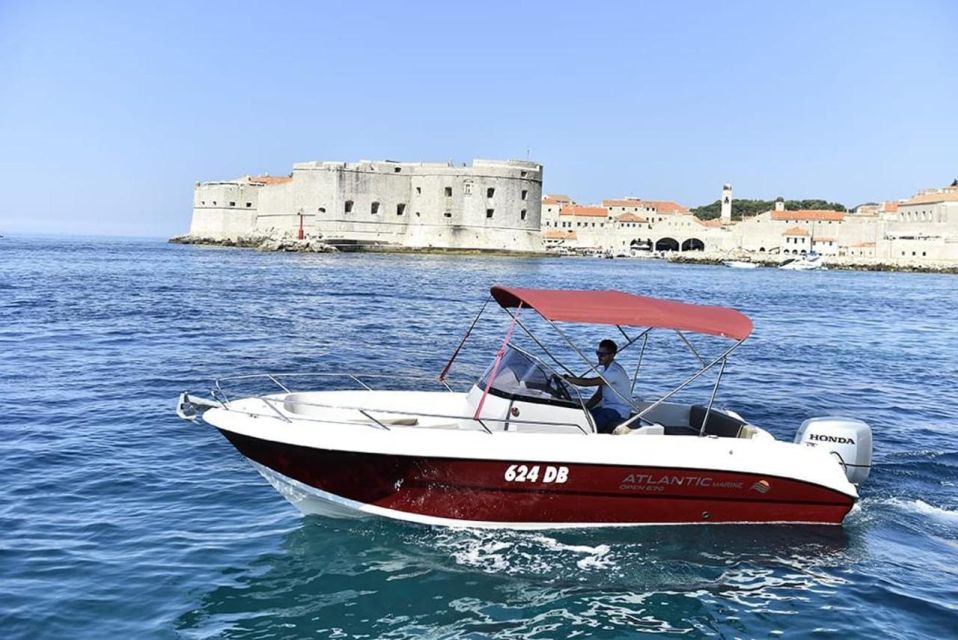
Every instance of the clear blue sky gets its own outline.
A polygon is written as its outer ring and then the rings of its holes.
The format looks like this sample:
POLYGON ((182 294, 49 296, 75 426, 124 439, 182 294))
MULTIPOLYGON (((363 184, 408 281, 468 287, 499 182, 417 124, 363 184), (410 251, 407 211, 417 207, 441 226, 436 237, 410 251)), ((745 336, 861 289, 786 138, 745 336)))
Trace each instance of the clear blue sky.
POLYGON ((0 0, 0 233, 60 233, 168 236, 188 231, 193 183, 254 173, 287 174, 298 161, 384 159, 469 162, 474 158, 528 158, 545 164, 545 192, 566 193, 582 203, 629 195, 699 205, 716 200, 723 181, 731 181, 738 197, 827 198, 852 206, 865 201, 907 197, 920 188, 945 185, 958 175, 958 3, 951 0, 896 2, 329 2, 73 2, 0 0))

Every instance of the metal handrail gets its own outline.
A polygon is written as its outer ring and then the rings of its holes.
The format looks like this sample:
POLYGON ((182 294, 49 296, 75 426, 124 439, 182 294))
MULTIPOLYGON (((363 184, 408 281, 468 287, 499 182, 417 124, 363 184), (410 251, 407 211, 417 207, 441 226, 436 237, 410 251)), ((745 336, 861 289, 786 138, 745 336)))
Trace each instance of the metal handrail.
MULTIPOLYGON (((389 378, 394 379, 396 375, 376 373, 352 373, 316 372, 314 373, 268 373, 246 374, 226 376, 215 379, 213 383, 213 397, 220 395, 224 404, 229 404, 230 400, 222 383, 253 380, 257 379, 268 380, 286 393, 296 392, 280 382, 279 378, 333 378, 348 379, 370 391, 375 390, 363 381, 363 379, 389 378)), ((440 385, 448 392, 455 392, 445 380, 438 380, 432 376, 422 375, 404 375, 404 379, 415 381, 427 381, 440 385)))
MULTIPOLYGON (((276 400, 265 397, 261 397, 260 399, 283 420, 288 423, 292 423, 292 420, 283 414, 280 410, 276 408, 273 403, 276 400)), ((229 410, 228 406, 226 410, 229 410)))
MULTIPOLYGON (((246 379, 263 378, 314 377, 349 377, 356 376, 364 378, 394 378, 395 374, 374 373, 330 372, 275 372, 271 373, 241 374, 236 375, 224 376, 216 379, 221 381, 246 379)), ((438 382, 436 378, 430 375, 406 375, 405 378, 413 380, 426 380, 438 382)))
MULTIPOLYGON (((296 420, 324 423, 374 426, 389 431, 389 427, 369 413, 381 413, 415 417, 435 418, 456 421, 465 421, 479 424, 483 430, 490 434, 495 433, 485 426, 484 421, 522 425, 562 426, 575 427, 584 434, 589 434, 580 424, 569 422, 553 422, 529 420, 519 420, 509 417, 503 418, 483 417, 479 419, 472 416, 462 415, 427 413, 416 411, 355 406, 313 402, 297 401, 298 405, 343 411, 355 411, 375 423, 375 425, 364 422, 337 420, 325 418, 295 415, 296 420)), ((273 405, 280 399, 261 396, 252 396, 244 399, 260 400, 278 414, 279 418, 286 422, 293 422, 286 414, 281 412, 273 405)), ((269 414, 250 411, 224 405, 225 410, 252 416, 263 417, 278 417, 269 414)), ((284 408, 285 413, 295 413, 288 410, 284 408)))
MULTIPOLYGON (((268 373, 225 376, 214 380, 211 396, 220 401, 225 410, 252 416, 278 418, 289 424, 294 420, 287 414, 294 413, 276 406, 281 402, 285 403, 285 399, 263 394, 244 396, 244 400, 252 399, 262 401, 271 411, 265 414, 233 407, 222 383, 262 379, 270 382, 287 394, 303 393, 292 390, 277 379, 292 377, 307 378, 336 378, 353 381, 367 391, 375 391, 360 378, 394 379, 395 375, 376 373, 349 373, 318 372, 314 373, 268 373)), ((530 425, 575 427, 583 434, 590 433, 578 423, 520 420, 510 417, 500 418, 428 413, 413 411, 313 402, 297 400, 297 405, 342 411, 355 411, 371 422, 360 422, 299 415, 294 415, 294 419, 322 423, 370 426, 389 431, 389 427, 369 412, 421 418, 430 418, 473 423, 490 435, 495 433, 484 422, 530 425)), ((447 383, 430 376, 403 376, 408 380, 440 383, 448 392, 456 393, 447 383)))
POLYGON ((275 378, 274 376, 270 374, 266 374, 269 379, 276 384, 289 393, 289 389, 275 378))

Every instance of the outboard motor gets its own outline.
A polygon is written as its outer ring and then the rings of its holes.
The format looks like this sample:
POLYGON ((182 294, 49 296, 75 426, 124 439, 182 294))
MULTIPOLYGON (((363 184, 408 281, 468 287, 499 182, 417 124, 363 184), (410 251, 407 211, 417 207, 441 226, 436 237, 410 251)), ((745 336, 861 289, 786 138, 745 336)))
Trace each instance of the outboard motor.
POLYGON ((871 468, 872 452, 872 434, 868 424, 858 419, 835 417, 815 417, 805 421, 798 430, 795 437, 795 443, 822 448, 834 455, 845 470, 846 476, 851 483, 859 485, 868 477, 871 468))

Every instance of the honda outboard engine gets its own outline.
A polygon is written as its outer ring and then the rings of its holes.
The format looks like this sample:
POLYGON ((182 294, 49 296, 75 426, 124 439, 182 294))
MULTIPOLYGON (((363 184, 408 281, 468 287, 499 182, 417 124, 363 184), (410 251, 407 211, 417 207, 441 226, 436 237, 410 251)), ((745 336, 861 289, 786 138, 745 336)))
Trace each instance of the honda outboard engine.
POLYGON ((862 483, 869 475, 872 457, 872 434, 868 424, 856 419, 837 417, 817 417, 806 420, 796 432, 795 443, 822 448, 832 453, 842 465, 850 482, 857 485, 862 483))

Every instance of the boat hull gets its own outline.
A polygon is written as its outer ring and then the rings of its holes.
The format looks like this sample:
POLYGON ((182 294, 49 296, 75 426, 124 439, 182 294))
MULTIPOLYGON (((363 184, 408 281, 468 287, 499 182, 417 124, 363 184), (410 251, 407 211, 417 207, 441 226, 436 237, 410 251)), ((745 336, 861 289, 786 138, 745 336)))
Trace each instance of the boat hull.
POLYGON ((794 479, 734 471, 670 466, 605 464, 556 461, 552 463, 402 455, 322 449, 262 439, 222 429, 223 435, 292 503, 303 512, 337 517, 378 516, 431 524, 525 529, 670 524, 747 523, 840 523, 856 501, 854 497, 826 487, 794 479))

